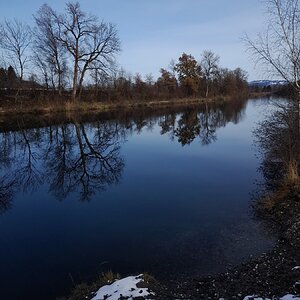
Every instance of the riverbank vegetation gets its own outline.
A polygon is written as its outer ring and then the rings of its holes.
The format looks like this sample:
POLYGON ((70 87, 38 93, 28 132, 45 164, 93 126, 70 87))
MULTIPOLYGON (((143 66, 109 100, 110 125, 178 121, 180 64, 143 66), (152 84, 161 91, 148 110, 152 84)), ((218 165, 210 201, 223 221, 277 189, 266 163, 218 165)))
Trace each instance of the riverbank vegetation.
POLYGON ((266 2, 267 19, 265 30, 254 39, 246 35, 245 40, 256 62, 264 66, 266 71, 270 74, 285 80, 288 84, 279 92, 287 94, 292 98, 291 102, 278 105, 277 110, 273 113, 272 118, 265 120, 256 134, 257 141, 264 152, 264 164, 261 169, 267 179, 266 184, 273 189, 273 195, 264 200, 271 209, 276 206, 277 200, 284 200, 289 193, 299 189, 299 141, 300 131, 299 127, 300 121, 300 86, 299 82, 300 74, 299 61, 300 45, 298 41, 300 34, 300 21, 299 1, 295 0, 270 0, 266 2))

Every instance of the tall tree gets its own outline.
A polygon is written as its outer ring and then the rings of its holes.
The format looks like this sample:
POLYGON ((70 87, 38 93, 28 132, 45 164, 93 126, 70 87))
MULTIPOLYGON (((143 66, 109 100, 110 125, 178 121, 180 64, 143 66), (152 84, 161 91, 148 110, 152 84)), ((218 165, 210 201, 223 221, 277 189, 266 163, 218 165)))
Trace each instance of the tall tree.
POLYGON ((208 97, 209 91, 209 87, 213 78, 217 73, 219 67, 218 66, 220 58, 220 57, 209 50, 205 50, 202 55, 201 63, 200 63, 204 77, 206 84, 206 91, 205 96, 208 97))
POLYGON ((21 84, 24 77, 24 72, 29 56, 27 52, 29 46, 31 42, 31 38, 32 36, 30 27, 22 22, 15 19, 14 21, 6 20, 0 25, 1 28, 0 31, 1 32, 0 47, 6 51, 8 56, 18 72, 19 78, 21 84))
POLYGON ((72 59, 73 68, 72 100, 75 100, 79 89, 79 96, 81 93, 84 79, 86 74, 94 63, 97 62, 99 67, 105 72, 111 68, 113 64, 115 56, 120 50, 120 43, 115 25, 108 23, 100 22, 96 16, 86 14, 86 13, 81 10, 79 2, 70 2, 66 4, 66 13, 58 15, 55 13, 55 17, 58 28, 57 40, 62 43, 72 59))
POLYGON ((194 57, 185 53, 183 53, 178 62, 175 66, 175 70, 178 74, 179 81, 181 86, 185 89, 188 95, 193 95, 197 92, 200 76, 200 69, 198 64, 194 57))
POLYGON ((268 18, 265 30, 258 35, 256 39, 251 39, 247 34, 245 37, 245 41, 254 58, 255 62, 264 66, 266 71, 271 75, 280 77, 289 82, 298 93, 300 93, 300 18, 300 13, 299 0, 266 0, 268 18))
POLYGON ((35 35, 34 42, 34 53, 35 51, 34 60, 44 77, 46 87, 48 87, 50 81, 53 88, 58 88, 59 94, 61 94, 63 86, 64 77, 66 72, 66 63, 65 50, 61 42, 57 39, 58 33, 58 27, 56 23, 55 14, 51 7, 44 3, 40 8, 34 17, 36 25, 35 35))
MULTIPOLYGON (((264 32, 259 34, 255 40, 246 35, 245 41, 254 58, 255 62, 264 66, 266 71, 271 75, 282 78, 288 82, 298 94, 297 100, 298 102, 298 111, 297 115, 298 121, 297 131, 299 137, 300 129, 300 43, 300 0, 267 0, 266 3, 268 19, 264 32)), ((299 176, 298 172, 299 166, 299 159, 289 155, 286 164, 288 165, 287 172, 293 174, 291 177, 298 179, 294 181, 299 182, 299 176)), ((293 138, 293 145, 296 145, 299 153, 299 143, 293 138)), ((276 133, 281 134, 277 129, 276 133)))

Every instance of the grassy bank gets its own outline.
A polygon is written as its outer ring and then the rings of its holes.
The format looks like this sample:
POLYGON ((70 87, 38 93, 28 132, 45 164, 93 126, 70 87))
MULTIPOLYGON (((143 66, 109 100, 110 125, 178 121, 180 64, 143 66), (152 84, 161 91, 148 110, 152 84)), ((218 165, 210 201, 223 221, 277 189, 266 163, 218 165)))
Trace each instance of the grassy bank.
POLYGON ((26 100, 22 101, 8 100, 4 100, 0 101, 0 114, 44 114, 64 112, 106 112, 120 110, 127 110, 143 108, 177 107, 201 104, 211 102, 221 102, 230 101, 231 98, 219 96, 221 97, 207 98, 189 98, 165 100, 147 101, 133 101, 111 102, 80 101, 73 101, 75 102, 54 99, 52 100, 38 101, 26 100))

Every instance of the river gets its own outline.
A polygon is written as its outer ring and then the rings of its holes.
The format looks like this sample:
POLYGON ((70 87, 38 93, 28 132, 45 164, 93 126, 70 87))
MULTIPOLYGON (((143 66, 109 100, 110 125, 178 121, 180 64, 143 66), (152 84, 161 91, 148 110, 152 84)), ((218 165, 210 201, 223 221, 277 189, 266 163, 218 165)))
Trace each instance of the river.
POLYGON ((13 120, 2 120, 0 128, 1 166, 0 177, 0 273, 1 299, 53 299, 57 296, 66 294, 76 283, 92 280, 98 275, 109 270, 124 275, 135 273, 148 272, 163 281, 177 280, 218 273, 271 249, 275 239, 254 216, 251 206, 257 182, 261 180, 258 151, 253 142, 253 130, 272 108, 272 102, 266 99, 249 99, 183 109, 170 109, 71 116, 17 117, 13 120))

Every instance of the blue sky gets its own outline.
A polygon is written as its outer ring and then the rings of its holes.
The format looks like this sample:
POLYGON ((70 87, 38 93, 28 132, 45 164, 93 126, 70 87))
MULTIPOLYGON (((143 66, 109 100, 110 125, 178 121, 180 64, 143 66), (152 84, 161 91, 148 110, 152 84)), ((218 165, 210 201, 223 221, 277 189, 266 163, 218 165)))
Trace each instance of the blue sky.
MULTIPOLYGON (((245 50, 245 46, 241 39, 245 31, 253 37, 258 32, 263 30, 264 18, 264 10, 261 0, 150 0, 80 0, 83 9, 96 15, 102 19, 116 24, 122 44, 122 51, 118 59, 119 63, 127 71, 133 74, 139 72, 143 75, 151 73, 156 77, 161 67, 167 67, 171 59, 177 59, 184 52, 194 55, 199 60, 203 50, 207 49, 219 54, 221 58, 220 62, 221 66, 233 69, 239 66, 248 72, 250 80, 259 79, 265 77, 259 68, 255 68, 250 56, 245 50)), ((32 15, 42 4, 46 2, 53 8, 59 11, 64 9, 64 1, 60 0, 47 1, 41 0, 13 0, 9 2, 1 0, 0 19, 17 18, 32 24, 33 20, 32 15)))

